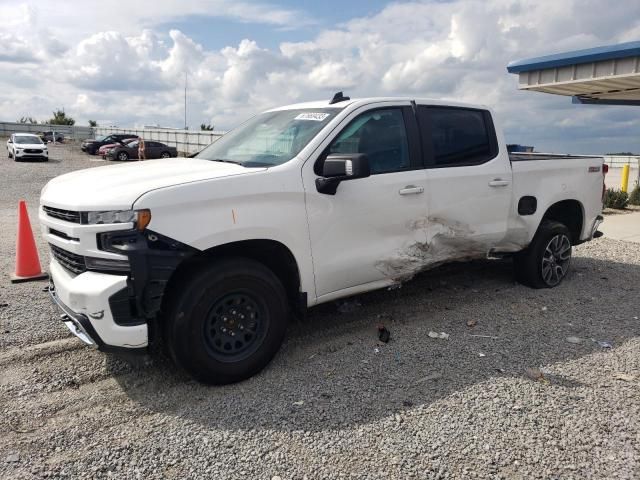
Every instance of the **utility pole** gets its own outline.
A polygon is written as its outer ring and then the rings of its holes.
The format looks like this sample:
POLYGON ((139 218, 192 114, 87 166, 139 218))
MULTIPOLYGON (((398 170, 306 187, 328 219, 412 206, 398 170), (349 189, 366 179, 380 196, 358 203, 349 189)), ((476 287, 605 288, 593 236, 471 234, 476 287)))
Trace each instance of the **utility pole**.
POLYGON ((187 130, 187 79, 187 71, 185 71, 185 78, 184 99, 184 129, 187 130))

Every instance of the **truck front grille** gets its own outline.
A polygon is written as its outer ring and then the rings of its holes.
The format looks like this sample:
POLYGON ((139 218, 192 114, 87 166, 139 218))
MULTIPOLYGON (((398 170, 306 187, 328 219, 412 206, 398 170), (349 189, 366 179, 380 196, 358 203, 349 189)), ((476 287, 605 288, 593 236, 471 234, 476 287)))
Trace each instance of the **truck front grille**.
POLYGON ((67 210, 55 208, 53 207, 43 206, 43 209, 48 216, 70 222, 75 223, 81 223, 81 219, 82 217, 81 212, 67 210))
POLYGON ((43 153, 43 150, 41 149, 24 149, 25 154, 26 153, 33 154, 39 154, 43 153))
POLYGON ((76 274, 84 273, 87 270, 84 257, 63 249, 53 244, 49 244, 54 258, 66 269, 76 274))

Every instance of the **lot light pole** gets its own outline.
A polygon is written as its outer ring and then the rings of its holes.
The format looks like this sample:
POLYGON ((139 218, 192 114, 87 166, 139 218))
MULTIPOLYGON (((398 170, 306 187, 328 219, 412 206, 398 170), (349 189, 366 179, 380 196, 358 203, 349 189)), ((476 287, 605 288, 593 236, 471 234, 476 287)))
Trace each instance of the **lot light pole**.
POLYGON ((187 79, 187 71, 185 71, 185 78, 184 99, 184 129, 187 130, 187 79))

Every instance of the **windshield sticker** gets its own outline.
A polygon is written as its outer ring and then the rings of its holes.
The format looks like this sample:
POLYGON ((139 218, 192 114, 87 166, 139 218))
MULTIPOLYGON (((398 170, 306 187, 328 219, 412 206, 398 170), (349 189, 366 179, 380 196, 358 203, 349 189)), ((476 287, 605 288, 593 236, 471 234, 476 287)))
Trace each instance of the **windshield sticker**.
POLYGON ((312 112, 305 112, 307 113, 302 113, 295 117, 295 120, 301 120, 322 121, 330 115, 330 114, 326 113, 312 112))

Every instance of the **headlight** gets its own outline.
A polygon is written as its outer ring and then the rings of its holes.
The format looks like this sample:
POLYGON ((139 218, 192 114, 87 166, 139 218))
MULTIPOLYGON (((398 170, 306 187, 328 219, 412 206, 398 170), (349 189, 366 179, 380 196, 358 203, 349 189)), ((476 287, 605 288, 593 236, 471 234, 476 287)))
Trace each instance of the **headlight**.
POLYGON ((102 224, 125 223, 134 222, 136 219, 136 211, 128 210, 130 211, 104 211, 88 212, 87 218, 88 224, 102 224))
POLYGON ((149 210, 129 210, 125 211, 101 211, 87 212, 86 216, 87 224, 107 224, 130 223, 135 223, 138 230, 143 230, 149 223, 151 219, 151 214, 149 210))
POLYGON ((93 257, 85 257, 85 264, 88 270, 94 270, 119 271, 130 271, 130 265, 128 260, 123 260, 109 259, 93 257))

